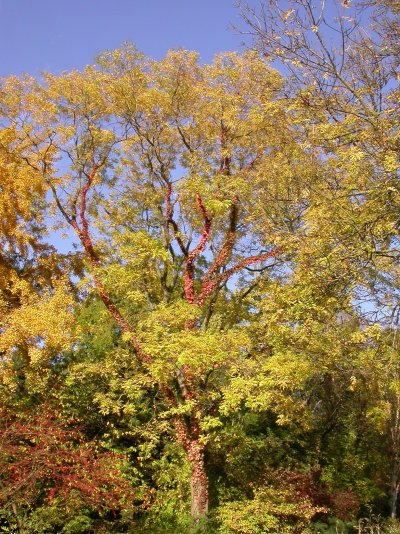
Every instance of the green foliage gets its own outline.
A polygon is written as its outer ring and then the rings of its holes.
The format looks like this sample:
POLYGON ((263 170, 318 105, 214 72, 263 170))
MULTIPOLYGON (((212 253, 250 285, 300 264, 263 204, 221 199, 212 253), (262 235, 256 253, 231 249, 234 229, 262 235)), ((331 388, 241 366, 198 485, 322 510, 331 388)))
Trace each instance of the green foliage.
POLYGON ((335 517, 328 517, 326 521, 318 521, 313 524, 310 529, 310 534, 344 534, 348 534, 349 532, 353 532, 354 523, 346 523, 335 517))
POLYGON ((293 498, 293 493, 289 488, 281 489, 274 487, 266 487, 256 489, 253 499, 221 504, 218 510, 218 516, 221 522, 220 532, 224 534, 238 533, 247 534, 273 533, 277 532, 288 533, 304 532, 305 527, 310 524, 311 519, 318 513, 324 512, 324 508, 314 506, 307 497, 293 498))

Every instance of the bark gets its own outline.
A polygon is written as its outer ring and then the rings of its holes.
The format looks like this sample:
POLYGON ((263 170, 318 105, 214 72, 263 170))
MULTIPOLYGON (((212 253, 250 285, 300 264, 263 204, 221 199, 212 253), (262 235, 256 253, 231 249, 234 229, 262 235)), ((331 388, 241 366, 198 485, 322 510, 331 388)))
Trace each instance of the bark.
POLYGON ((399 487, 398 472, 397 460, 393 460, 392 471, 391 476, 390 499, 390 515, 393 520, 397 517, 397 507, 399 487))
POLYGON ((209 501, 208 494, 208 477, 205 469, 204 452, 204 447, 196 440, 190 442, 188 453, 188 458, 192 465, 191 490, 191 514, 194 519, 198 520, 206 516, 208 512, 209 501))
POLYGON ((177 439, 180 444, 185 450, 186 456, 190 463, 192 468, 191 481, 191 515, 194 520, 197 521, 206 516, 208 512, 209 502, 208 487, 209 489, 209 482, 205 466, 205 455, 204 446, 198 441, 198 426, 196 423, 190 430, 184 421, 181 416, 176 416, 174 423, 177 439), (196 435, 195 439, 189 437, 189 433, 196 435))
POLYGON ((390 512, 391 518, 395 519, 397 516, 397 511, 398 495, 400 487, 399 476, 399 454, 400 432, 400 397, 397 395, 392 403, 392 410, 391 427, 390 431, 391 435, 391 470, 390 493, 390 512))
POLYGON ((16 504, 12 502, 11 506, 14 516, 15 520, 17 525, 18 533, 23 533, 23 526, 20 520, 16 504))

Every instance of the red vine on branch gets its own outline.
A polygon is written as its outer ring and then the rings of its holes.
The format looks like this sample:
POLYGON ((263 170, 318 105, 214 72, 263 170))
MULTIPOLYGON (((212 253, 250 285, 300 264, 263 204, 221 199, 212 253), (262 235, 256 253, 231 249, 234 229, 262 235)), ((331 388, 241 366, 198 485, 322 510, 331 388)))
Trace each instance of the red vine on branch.
POLYGON ((199 254, 204 251, 211 232, 212 219, 209 215, 204 205, 200 194, 196 192, 196 203, 198 210, 202 215, 203 219, 203 225, 200 240, 196 247, 192 251, 187 254, 184 272, 184 280, 185 294, 187 302, 192 304, 197 303, 197 298, 194 287, 194 263, 199 254))
MULTIPOLYGON (((237 221, 237 206, 238 198, 236 197, 232 202, 229 228, 226 240, 220 251, 217 258, 209 268, 201 282, 201 288, 197 295, 194 286, 194 266, 196 258, 203 252, 210 237, 212 220, 202 201, 200 194, 196 193, 196 201, 198 209, 202 214, 204 222, 199 243, 192 251, 187 254, 186 259, 184 273, 184 278, 185 296, 188 303, 192 304, 203 305, 206 299, 214 290, 218 285, 225 282, 234 274, 240 271, 246 267, 255 263, 260 263, 274 257, 282 253, 282 247, 277 247, 267 253, 252 256, 245 258, 229 269, 222 273, 216 274, 219 270, 227 264, 234 245, 237 221)), ((195 325, 190 325, 192 329, 195 325)))
POLYGON ((121 331, 129 336, 129 342, 133 347, 139 359, 145 363, 152 363, 152 358, 144 353, 137 338, 133 335, 133 331, 129 323, 122 314, 109 295, 105 286, 96 273, 101 264, 100 259, 94 248, 92 239, 89 230, 89 223, 86 215, 87 201, 87 196, 90 189, 92 187, 95 176, 101 165, 94 164, 91 171, 87 176, 87 179, 80 194, 80 205, 79 216, 80 226, 77 221, 77 207, 75 202, 74 209, 75 212, 71 221, 71 224, 81 242, 88 257, 93 270, 92 274, 95 286, 98 292, 100 297, 110 314, 121 329, 121 331))

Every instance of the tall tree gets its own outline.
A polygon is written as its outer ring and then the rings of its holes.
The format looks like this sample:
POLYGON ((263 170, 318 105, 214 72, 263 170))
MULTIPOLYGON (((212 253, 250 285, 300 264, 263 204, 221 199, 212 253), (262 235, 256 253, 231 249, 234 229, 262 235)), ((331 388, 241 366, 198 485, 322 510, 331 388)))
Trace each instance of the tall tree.
POLYGON ((24 159, 53 194, 53 200, 66 225, 72 228, 84 251, 93 286, 130 347, 148 382, 156 384, 163 398, 164 412, 174 423, 175 435, 192 467, 192 516, 199 519, 208 511, 208 480, 205 457, 209 430, 222 422, 217 418, 222 384, 233 375, 247 372, 250 344, 246 331, 246 298, 261 278, 272 276, 276 265, 282 263, 304 207, 301 189, 302 175, 312 176, 310 157, 298 145, 285 108, 285 101, 280 98, 281 78, 255 53, 219 55, 212 65, 200 66, 196 53, 172 52, 159 63, 145 58, 129 47, 101 55, 97 64, 80 73, 73 72, 59 76, 45 75, 44 80, 22 94, 19 102, 10 101, 4 113, 11 123, 19 125, 18 134, 21 141, 29 140, 34 152, 24 159))
MULTIPOLYGON (((287 75, 286 93, 297 101, 305 144, 318 150, 331 169, 330 177, 323 186, 330 201, 311 209, 309 239, 316 245, 313 263, 325 262, 340 258, 349 265, 348 274, 352 271, 347 290, 358 307, 361 330, 376 322, 384 328, 397 326, 398 290, 397 280, 399 243, 398 222, 399 204, 399 110, 398 106, 399 84, 399 50, 397 40, 399 21, 398 2, 380 0, 326 3, 306 0, 290 0, 286 2, 261 2, 256 9, 240 2, 248 33, 254 38, 255 47, 287 75)), ((392 478, 390 497, 392 517, 396 515, 398 460, 390 453, 392 478)), ((396 394, 388 394, 392 421, 396 420, 397 406, 396 394)), ((396 367, 392 360, 391 369, 396 367)))

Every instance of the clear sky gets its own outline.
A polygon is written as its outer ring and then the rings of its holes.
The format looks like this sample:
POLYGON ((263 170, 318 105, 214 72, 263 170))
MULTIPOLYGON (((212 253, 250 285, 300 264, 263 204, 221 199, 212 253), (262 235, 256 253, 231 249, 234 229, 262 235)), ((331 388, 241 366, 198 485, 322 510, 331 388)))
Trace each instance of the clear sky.
MULTIPOLYGON (((228 50, 240 50, 243 37, 229 28, 230 23, 240 24, 239 12, 234 6, 234 0, 0 0, 0 76, 25 72, 36 75, 43 71, 58 72, 81 67, 92 62, 94 57, 103 49, 115 49, 125 41, 134 42, 142 52, 156 58, 162 57, 168 49, 180 47, 198 51, 203 61, 209 62, 215 53, 228 50)), ((256 0, 249 4, 257 5, 256 0)))

